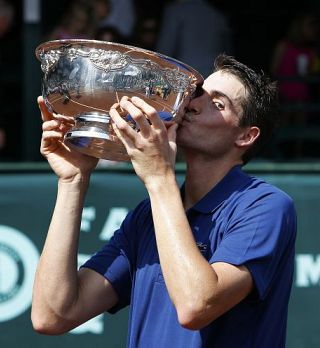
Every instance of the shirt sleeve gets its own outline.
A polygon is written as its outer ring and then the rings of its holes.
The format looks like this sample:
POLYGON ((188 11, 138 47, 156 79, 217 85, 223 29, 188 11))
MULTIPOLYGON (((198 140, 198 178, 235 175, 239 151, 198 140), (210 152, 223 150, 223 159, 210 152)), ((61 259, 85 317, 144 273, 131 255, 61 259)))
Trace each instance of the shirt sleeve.
POLYGON ((286 256, 293 252, 296 229, 296 215, 293 203, 290 197, 280 191, 277 191, 266 194, 256 196, 241 202, 240 207, 233 210, 232 217, 228 222, 221 241, 218 247, 211 257, 210 263, 219 262, 224 262, 236 265, 245 265, 250 272, 254 281, 259 299, 263 300, 267 296, 269 288, 278 271, 280 271, 282 263, 286 261, 286 256))
POLYGON ((117 293, 119 300, 116 306, 109 310, 110 313, 114 313, 130 304, 132 281, 132 274, 134 266, 135 255, 134 253, 135 235, 134 211, 129 213, 121 225, 121 227, 114 234, 110 241, 106 244, 88 260, 81 267, 89 268, 97 272, 107 279, 110 282, 117 293))

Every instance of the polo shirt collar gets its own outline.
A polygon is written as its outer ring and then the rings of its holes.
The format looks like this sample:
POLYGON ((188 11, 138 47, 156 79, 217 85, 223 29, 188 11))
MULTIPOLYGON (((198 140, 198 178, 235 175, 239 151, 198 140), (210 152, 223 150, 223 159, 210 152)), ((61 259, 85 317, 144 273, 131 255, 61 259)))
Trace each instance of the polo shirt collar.
MULTIPOLYGON (((224 201, 233 193, 237 190, 239 190, 247 184, 250 180, 250 176, 243 172, 239 164, 231 169, 223 179, 217 184, 199 201, 192 207, 189 209, 195 210, 202 213, 211 213, 224 201)), ((184 192, 184 186, 183 189, 184 192)))

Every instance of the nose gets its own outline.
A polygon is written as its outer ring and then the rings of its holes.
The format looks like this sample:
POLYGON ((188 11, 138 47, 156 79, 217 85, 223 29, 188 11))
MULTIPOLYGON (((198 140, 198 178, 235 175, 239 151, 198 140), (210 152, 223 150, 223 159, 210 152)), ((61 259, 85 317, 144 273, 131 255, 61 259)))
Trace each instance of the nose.
POLYGON ((204 94, 204 90, 202 86, 203 85, 197 85, 195 90, 193 94, 193 98, 196 98, 204 94))
POLYGON ((199 112, 202 98, 203 94, 204 96, 204 91, 202 87, 203 86, 197 86, 192 98, 190 100, 188 105, 187 106, 187 110, 195 113, 199 112))
POLYGON ((203 98, 203 94, 200 95, 195 97, 190 99, 190 100, 187 106, 187 111, 191 111, 196 114, 200 112, 201 108, 201 106, 203 98))

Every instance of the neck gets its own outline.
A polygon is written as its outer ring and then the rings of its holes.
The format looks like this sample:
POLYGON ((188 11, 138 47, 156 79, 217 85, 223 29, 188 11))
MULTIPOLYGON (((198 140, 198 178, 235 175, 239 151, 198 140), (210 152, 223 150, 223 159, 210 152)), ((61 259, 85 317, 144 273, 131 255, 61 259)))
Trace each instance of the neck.
POLYGON ((185 182, 185 190, 184 205, 186 210, 188 209, 196 203, 210 191, 213 187, 217 185, 230 170, 236 165, 241 164, 241 162, 237 161, 227 161, 224 159, 221 160, 217 159, 209 161, 207 158, 202 160, 198 158, 196 161, 194 158, 191 159, 187 157, 186 159, 187 165, 186 177, 185 182))

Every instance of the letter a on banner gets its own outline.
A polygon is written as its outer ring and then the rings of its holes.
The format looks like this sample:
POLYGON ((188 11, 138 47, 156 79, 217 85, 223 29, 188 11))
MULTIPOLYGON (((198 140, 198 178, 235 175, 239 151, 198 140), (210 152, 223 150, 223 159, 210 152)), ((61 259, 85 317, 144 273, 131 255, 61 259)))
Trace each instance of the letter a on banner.
POLYGON ((111 208, 108 216, 101 232, 99 236, 100 239, 105 241, 109 241, 113 235, 115 231, 119 228, 122 222, 126 216, 129 210, 127 208, 123 207, 114 207, 116 208, 111 208))

